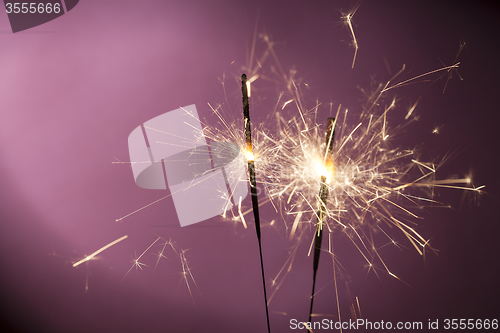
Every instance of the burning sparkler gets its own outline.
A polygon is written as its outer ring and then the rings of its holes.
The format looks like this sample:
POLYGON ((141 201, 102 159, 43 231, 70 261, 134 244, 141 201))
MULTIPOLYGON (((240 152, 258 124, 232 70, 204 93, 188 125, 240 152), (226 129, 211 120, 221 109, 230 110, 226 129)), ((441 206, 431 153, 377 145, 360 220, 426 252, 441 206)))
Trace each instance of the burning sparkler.
MULTIPOLYGON (((396 99, 388 95, 392 90, 418 82, 423 78, 434 74, 450 72, 458 69, 459 63, 430 71, 405 80, 397 81, 404 68, 390 80, 367 93, 368 100, 361 110, 354 112, 339 107, 335 116, 339 131, 337 139, 333 142, 333 128, 329 126, 327 133, 331 133, 331 140, 324 143, 319 139, 322 135, 317 121, 320 102, 307 107, 301 91, 305 85, 295 78, 292 70, 287 76, 278 63, 271 68, 276 75, 273 79, 257 71, 262 68, 261 62, 253 73, 252 77, 281 82, 280 86, 287 87, 279 96, 275 107, 268 119, 277 125, 277 132, 265 129, 258 133, 259 165, 267 195, 277 212, 281 214, 288 237, 295 244, 286 262, 272 281, 274 290, 270 298, 270 302, 291 268, 300 243, 306 239, 310 228, 314 226, 315 232, 311 244, 310 253, 314 243, 313 290, 311 298, 311 320, 316 275, 324 231, 328 237, 328 252, 332 258, 336 292, 338 272, 343 270, 334 254, 333 236, 342 235, 347 237, 363 258, 369 271, 373 271, 378 277, 378 266, 390 276, 403 282, 388 266, 378 252, 377 233, 386 238, 395 246, 400 247, 400 242, 391 230, 398 230, 416 250, 421 255, 434 250, 427 239, 420 235, 416 228, 418 216, 415 211, 429 205, 441 205, 434 198, 434 187, 445 187, 480 193, 484 186, 474 187, 470 179, 450 179, 438 180, 436 174, 442 163, 420 161, 417 149, 401 149, 392 143, 400 136, 402 129, 414 120, 412 116, 418 101, 407 111, 404 125, 390 126, 398 107, 396 99), (336 172, 325 172, 326 164, 336 172), (331 195, 331 200, 326 200, 328 191, 331 195)), ((268 37, 262 37, 268 48, 263 54, 275 54, 268 37)), ((337 294, 338 317, 340 321, 340 307, 337 294)))
MULTIPOLYGON (((223 218, 241 222, 246 229, 245 215, 253 211, 259 247, 268 327, 270 332, 268 305, 291 269, 300 243, 310 240, 310 230, 314 229, 309 254, 314 246, 313 283, 309 317, 311 321, 317 271, 324 238, 328 238, 328 246, 324 246, 332 260, 335 289, 337 294, 337 279, 343 269, 334 253, 333 237, 339 236, 348 238, 364 260, 369 271, 379 275, 379 269, 395 279, 401 280, 387 265, 379 253, 377 234, 399 248, 401 242, 394 234, 395 229, 422 255, 433 249, 428 240, 417 232, 417 209, 441 203, 434 199, 434 188, 441 187, 459 189, 479 193, 484 186, 474 187, 470 179, 437 179, 437 172, 442 163, 425 162, 419 158, 416 149, 403 149, 393 144, 403 128, 413 121, 413 117, 418 101, 400 118, 404 124, 393 126, 391 121, 398 107, 396 98, 388 95, 392 90, 414 83, 424 77, 438 73, 450 73, 458 68, 459 63, 430 71, 405 80, 397 81, 405 68, 384 84, 380 84, 367 93, 367 102, 355 112, 339 106, 335 114, 331 103, 329 120, 325 141, 321 124, 318 120, 320 102, 308 106, 301 89, 307 86, 295 77, 295 70, 284 73, 268 36, 262 35, 262 39, 267 47, 255 66, 252 59, 247 67, 250 79, 242 75, 242 85, 245 141, 241 141, 241 123, 225 120, 221 112, 222 106, 210 107, 223 126, 221 130, 205 124, 200 135, 214 141, 233 141, 239 145, 247 160, 253 209, 244 210, 242 199, 238 200, 237 211, 229 218, 224 211, 223 218), (286 262, 272 280, 274 289, 271 298, 267 298, 263 267, 259 207, 269 201, 281 217, 289 240, 293 247, 286 262), (249 111, 250 81, 271 81, 282 89, 266 122, 273 122, 277 128, 274 132, 259 123, 252 142, 249 111), (267 199, 258 204, 256 172, 260 172, 258 179, 266 190, 267 199), (275 59, 276 65, 271 67, 271 75, 264 73, 263 64, 269 58, 275 59), (257 170, 255 164, 254 147, 259 161, 257 170)), ((342 17, 350 30, 355 48, 351 67, 355 64, 358 47, 351 20, 357 8, 342 17)), ((192 277, 189 267, 183 263, 183 275, 192 277)), ((257 58, 253 47, 250 59, 257 58)), ((340 307, 337 295, 338 316, 340 321, 340 307)), ((360 314, 359 301, 355 300, 360 314)))
MULTIPOLYGON (((268 332, 270 332, 270 326, 268 309, 264 270, 262 253, 260 224, 259 209, 256 177, 255 174, 255 164, 253 152, 250 121, 247 79, 246 74, 242 74, 242 80, 243 109, 244 117, 245 129, 246 147, 246 151, 245 155, 248 161, 248 167, 250 186, 251 188, 252 204, 256 230, 259 246, 260 260, 264 293, 266 309, 266 313, 268 332)), ((242 217, 242 223, 244 220, 242 217)))
POLYGON ((328 125, 326 133, 324 160, 322 167, 321 183, 318 197, 319 199, 319 206, 314 243, 315 250, 314 248, 313 282, 309 318, 309 322, 311 322, 311 317, 312 313, 317 271, 319 263, 319 259, 321 251, 321 246, 323 234, 323 225, 326 215, 326 208, 328 193, 328 188, 327 181, 333 172, 333 164, 331 158, 333 144, 335 125, 335 118, 328 118, 328 125))

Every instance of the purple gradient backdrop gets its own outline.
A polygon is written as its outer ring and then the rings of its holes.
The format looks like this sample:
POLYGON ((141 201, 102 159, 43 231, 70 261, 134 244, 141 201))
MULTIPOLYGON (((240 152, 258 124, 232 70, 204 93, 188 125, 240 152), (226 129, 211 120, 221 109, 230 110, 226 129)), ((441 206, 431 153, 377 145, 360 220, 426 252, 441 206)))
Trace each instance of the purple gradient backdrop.
MULTIPOLYGON (((461 38, 468 44, 460 59, 463 82, 455 78, 442 95, 443 81, 398 89, 402 109, 422 96, 416 112, 421 116, 398 144, 409 149, 418 144, 424 147, 423 159, 433 159, 457 148, 462 152, 438 171, 441 178, 474 172, 475 185, 488 184, 479 207, 466 201, 459 210, 462 192, 438 191, 441 200, 456 208, 424 210, 420 232, 440 250, 439 256, 429 255, 424 262, 412 248, 382 252, 392 270, 412 287, 383 275, 380 282, 373 274, 366 275, 361 258, 347 241, 341 262, 349 268, 351 294, 360 298, 363 317, 373 321, 423 321, 448 318, 499 319, 498 257, 499 250, 498 185, 498 56, 499 6, 493 2, 435 1, 373 1, 362 3, 353 21, 360 46, 355 69, 350 69, 353 51, 348 31, 337 24, 340 15, 337 9, 349 9, 350 1, 278 1, 249 3, 225 1, 82 1, 71 12, 52 22, 12 35, 6 13, 0 16, 0 253, 1 328, 5 332, 266 332, 266 326, 255 231, 209 221, 207 225, 179 228, 173 203, 169 198, 117 224, 114 220, 163 196, 167 192, 139 189, 134 183, 130 167, 110 163, 128 158, 127 138, 133 127, 164 112, 196 102, 201 117, 211 119, 206 104, 225 101, 219 79, 226 73, 230 103, 240 101, 237 83, 258 16, 260 29, 272 37, 284 69, 294 66, 311 86, 310 98, 359 108, 362 96, 356 86, 368 87, 371 75, 382 81, 389 79, 383 56, 394 73, 405 63, 409 77, 453 62, 461 38), (133 271, 121 282, 135 251, 138 255, 159 236, 173 239, 186 252, 199 288, 193 291, 194 303, 179 275, 180 267, 176 260, 163 262, 156 270, 133 271), (126 234, 130 238, 102 253, 101 261, 90 262, 89 291, 85 293, 85 268, 72 268, 71 262, 126 234), (430 134, 435 125, 444 125, 439 136, 430 134)), ((292 272, 270 306, 272 332, 288 332, 290 318, 307 320, 313 261, 301 253, 292 272)), ((263 228, 263 249, 267 277, 276 275, 286 255, 286 243, 274 229, 263 228)), ((331 266, 323 256, 317 286, 327 285, 315 299, 315 312, 335 314, 331 266)), ((251 111, 255 119, 265 118, 257 104, 251 111)), ((273 211, 265 207, 261 214, 265 224, 273 211)), ((144 261, 155 264, 151 254, 144 261)), ((234 118, 242 116, 236 107, 234 118)))

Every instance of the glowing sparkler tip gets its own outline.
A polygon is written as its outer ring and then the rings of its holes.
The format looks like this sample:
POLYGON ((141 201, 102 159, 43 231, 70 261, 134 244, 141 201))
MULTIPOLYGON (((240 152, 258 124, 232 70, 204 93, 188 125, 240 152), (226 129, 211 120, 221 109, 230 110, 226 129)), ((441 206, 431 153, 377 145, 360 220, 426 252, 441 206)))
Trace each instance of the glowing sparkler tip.
POLYGON ((322 177, 326 178, 326 179, 325 183, 329 183, 332 179, 335 172, 335 168, 332 162, 328 161, 324 164, 323 165, 322 160, 319 159, 315 161, 315 169, 317 174, 317 178, 322 178, 322 177))
POLYGON ((251 148, 252 147, 247 147, 246 149, 242 149, 244 155, 248 162, 249 161, 254 161, 255 159, 255 157, 251 148))
POLYGON ((250 81, 246 81, 246 84, 248 97, 251 97, 251 83, 250 81))

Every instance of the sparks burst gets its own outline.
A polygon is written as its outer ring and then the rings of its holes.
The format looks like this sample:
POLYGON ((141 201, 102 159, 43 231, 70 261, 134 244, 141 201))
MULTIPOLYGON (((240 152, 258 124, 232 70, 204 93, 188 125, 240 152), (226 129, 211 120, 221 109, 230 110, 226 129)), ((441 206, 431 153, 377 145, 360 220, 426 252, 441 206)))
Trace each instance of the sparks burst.
MULTIPOLYGON (((402 281, 386 264, 377 249, 388 243, 398 247, 410 244, 421 256, 428 250, 434 251, 428 239, 417 232, 419 216, 416 212, 427 206, 445 204, 434 200, 435 187, 443 187, 480 193, 484 186, 474 187, 471 178, 455 179, 439 179, 436 174, 440 166, 446 161, 446 157, 438 164, 420 160, 417 149, 404 149, 395 145, 394 140, 402 135, 402 130, 416 118, 412 117, 418 101, 406 112, 400 111, 395 97, 389 95, 397 88, 422 81, 433 75, 445 75, 457 70, 459 63, 430 71, 406 80, 396 80, 404 73, 405 67, 389 81, 366 92, 367 102, 356 111, 332 104, 325 106, 336 120, 335 138, 332 151, 332 163, 328 163, 325 154, 325 141, 326 117, 320 119, 320 108, 326 109, 318 101, 308 106, 302 93, 307 84, 297 79, 295 70, 284 72, 273 48, 273 44, 268 36, 260 35, 266 49, 253 65, 256 43, 254 38, 249 64, 242 70, 249 72, 249 82, 254 82, 254 90, 258 92, 259 82, 270 82, 281 87, 282 92, 276 97, 274 109, 254 111, 269 114, 268 119, 259 125, 254 122, 254 149, 257 177, 267 197, 263 204, 270 202, 281 217, 282 223, 293 246, 288 259, 272 281, 274 289, 268 301, 272 300, 292 266, 299 246, 303 241, 310 242, 309 255, 313 247, 314 231, 318 229, 317 222, 328 235, 328 241, 324 243, 322 250, 329 253, 333 261, 334 275, 339 274, 344 269, 336 257, 332 240, 334 236, 343 235, 349 239, 362 257, 369 270, 379 275, 380 268, 392 277, 402 281), (326 218, 322 221, 318 216, 320 201, 318 194, 323 176, 330 195, 326 204, 326 218), (263 64, 271 57, 274 61, 270 68, 271 75, 265 76, 263 64), (388 119, 395 119, 398 124, 393 126, 388 119)), ((225 121, 221 106, 212 109, 224 125, 224 130, 205 128, 205 135, 219 142, 223 138, 238 142, 245 152, 241 124, 233 125, 225 121)), ((239 214, 233 214, 233 220, 240 220, 246 226, 244 217, 250 210, 242 213, 240 204, 239 214)), ((359 314, 359 302, 352 300, 352 308, 356 302, 359 314)), ((334 277, 336 291, 338 281, 334 277)))
MULTIPOLYGON (((349 110, 339 105, 330 104, 325 106, 317 101, 308 105, 302 91, 309 85, 296 77, 296 70, 284 71, 274 49, 274 44, 267 35, 255 33, 247 65, 241 69, 248 74, 247 87, 249 98, 253 89, 253 97, 250 101, 256 113, 268 115, 264 122, 252 121, 253 133, 253 151, 250 157, 243 131, 243 120, 236 116, 241 113, 239 105, 233 107, 227 98, 225 77, 221 80, 226 98, 226 104, 209 106, 218 119, 219 126, 204 125, 199 139, 219 142, 230 141, 238 144, 247 160, 254 160, 259 188, 266 196, 259 205, 271 204, 280 216, 280 223, 264 218, 264 225, 282 225, 292 246, 287 260, 272 281, 273 291, 267 302, 272 300, 292 266, 300 244, 309 242, 309 255, 313 247, 315 230, 321 229, 329 237, 323 243, 322 251, 329 254, 333 262, 334 284, 337 291, 337 277, 344 270, 336 255, 332 239, 340 235, 349 239, 365 262, 368 269, 378 275, 381 269, 394 278, 402 281, 386 264, 377 249, 388 243, 397 247, 409 245, 422 255, 429 250, 434 251, 428 239, 417 232, 419 216, 416 212, 427 206, 444 204, 433 199, 435 188, 442 187, 480 193, 483 186, 475 187, 470 178, 456 179, 438 179, 437 171, 447 158, 438 163, 419 160, 417 149, 405 149, 395 145, 395 139, 401 136, 404 128, 411 123, 418 101, 405 112, 401 112, 395 97, 391 95, 395 89, 440 75, 449 75, 457 70, 460 63, 439 68, 405 80, 398 80, 405 72, 404 67, 388 82, 375 85, 370 91, 365 91, 366 103, 358 108, 349 110), (331 117, 335 117, 335 139, 328 158, 325 153, 326 112, 331 117), (252 103, 260 101, 258 95, 270 88, 280 91, 274 99, 273 107, 264 109, 252 103), (321 184, 326 184, 329 194, 324 208, 325 218, 318 218, 320 203, 319 192, 321 184), (259 38, 265 47, 259 58, 255 55, 259 38)), ((223 214, 223 218, 248 228, 244 217, 253 210, 240 197, 238 206, 223 214)), ((351 19, 358 7, 341 17, 349 28, 355 50, 352 62, 354 68, 358 47, 351 19)), ((184 275, 192 277, 189 267, 183 262, 184 275)), ((139 212, 150 204, 118 220, 139 212)), ((229 207, 232 200, 225 192, 229 207)), ((358 298, 351 305, 356 304, 360 314, 358 298)), ((245 183, 249 179, 239 179, 245 183)), ((191 290, 186 277, 186 285, 191 290)), ((337 294, 337 307, 340 313, 337 294)))

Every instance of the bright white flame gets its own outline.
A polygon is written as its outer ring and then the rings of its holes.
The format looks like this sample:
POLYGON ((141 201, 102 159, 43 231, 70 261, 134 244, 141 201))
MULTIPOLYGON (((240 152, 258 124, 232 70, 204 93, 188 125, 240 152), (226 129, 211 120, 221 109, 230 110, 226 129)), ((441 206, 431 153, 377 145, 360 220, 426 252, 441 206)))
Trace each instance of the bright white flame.
POLYGON ((328 166, 324 164, 319 160, 315 160, 314 163, 317 176, 317 178, 319 178, 323 176, 326 177, 326 183, 330 183, 334 170, 333 166, 328 166))
POLYGON ((253 153, 250 149, 246 149, 244 150, 243 151, 243 152, 245 156, 245 158, 249 161, 254 161, 255 159, 255 157, 253 153))

